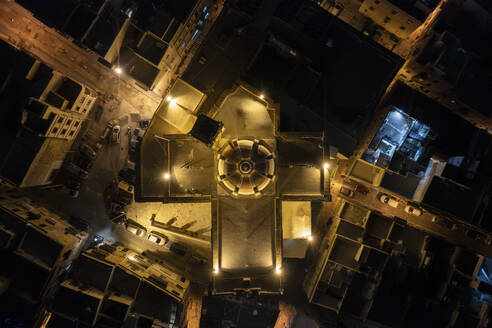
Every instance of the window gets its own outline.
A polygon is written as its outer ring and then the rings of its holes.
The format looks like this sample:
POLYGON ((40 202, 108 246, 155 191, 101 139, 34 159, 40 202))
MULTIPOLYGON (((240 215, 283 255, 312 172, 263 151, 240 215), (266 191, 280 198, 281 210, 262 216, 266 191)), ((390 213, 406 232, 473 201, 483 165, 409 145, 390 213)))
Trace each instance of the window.
POLYGON ((66 124, 69 125, 72 123, 72 119, 68 119, 70 120, 67 120, 66 124))
POLYGON ((55 134, 57 133, 59 129, 57 128, 53 128, 52 133, 55 134))
POLYGON ((58 120, 58 123, 62 123, 64 120, 63 116, 62 118, 61 116, 58 120))
POLYGON ((61 135, 65 135, 67 131, 67 129, 63 129, 61 132, 61 135))
POLYGON ((80 106, 77 106, 75 110, 78 111, 80 111, 80 106))
POLYGON ((80 101, 80 103, 84 103, 86 98, 87 97, 83 96, 80 101))
POLYGON ((88 106, 91 104, 92 100, 88 100, 87 105, 88 106))
POLYGON ((69 136, 73 136, 75 131, 71 131, 69 134, 69 136))
POLYGON ((87 111, 84 107, 82 111, 83 113, 87 113, 85 112, 87 111))
POLYGON ((75 121, 74 123, 74 127, 77 127, 79 125, 79 121, 75 121))

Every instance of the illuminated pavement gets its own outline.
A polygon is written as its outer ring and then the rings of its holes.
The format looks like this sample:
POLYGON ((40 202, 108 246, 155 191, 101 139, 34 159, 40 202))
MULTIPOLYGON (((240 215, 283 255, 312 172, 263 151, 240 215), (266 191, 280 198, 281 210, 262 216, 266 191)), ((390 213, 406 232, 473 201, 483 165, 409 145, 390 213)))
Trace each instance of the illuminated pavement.
POLYGON ((144 90, 135 85, 133 81, 124 77, 120 78, 117 74, 97 61, 100 56, 80 48, 55 30, 48 27, 33 17, 31 13, 13 1, 5 0, 0 0, 0 38, 41 60, 54 69, 100 92, 119 97, 125 100, 143 114, 154 112, 162 98, 152 93, 144 90))

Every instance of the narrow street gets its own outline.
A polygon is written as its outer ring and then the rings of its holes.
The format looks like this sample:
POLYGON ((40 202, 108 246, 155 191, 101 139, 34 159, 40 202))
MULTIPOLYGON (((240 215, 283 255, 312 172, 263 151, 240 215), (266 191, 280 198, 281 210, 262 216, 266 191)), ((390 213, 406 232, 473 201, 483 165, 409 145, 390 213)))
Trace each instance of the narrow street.
MULTIPOLYGON (((404 212, 406 202, 400 200, 397 208, 394 208, 381 202, 378 198, 382 193, 377 188, 367 187, 370 191, 366 196, 358 192, 354 192, 354 197, 347 197, 338 193, 339 197, 355 204, 368 208, 372 211, 376 211, 387 217, 397 217, 405 220, 409 226, 422 230, 431 235, 444 239, 453 244, 465 246, 474 252, 488 257, 492 257, 492 248, 484 241, 476 240, 467 236, 461 231, 453 231, 450 227, 443 225, 440 221, 432 222, 432 219, 435 215, 424 210, 421 216, 417 216, 404 212)), ((333 192, 338 192, 343 181, 337 180, 334 184, 333 192)))
POLYGON ((48 27, 32 16, 32 14, 14 1, 6 0, 0 0, 0 38, 37 58, 61 73, 89 86, 97 91, 123 99, 143 114, 153 114, 160 102, 161 98, 155 94, 137 87, 134 82, 124 76, 120 77, 110 69, 98 62, 99 56, 81 48, 55 30, 48 27))

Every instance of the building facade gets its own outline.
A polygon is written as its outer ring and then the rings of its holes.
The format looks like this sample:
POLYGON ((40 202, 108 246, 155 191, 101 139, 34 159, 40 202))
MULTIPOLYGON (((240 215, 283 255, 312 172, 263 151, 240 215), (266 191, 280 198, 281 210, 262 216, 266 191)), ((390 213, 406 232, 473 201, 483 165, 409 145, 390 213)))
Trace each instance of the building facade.
POLYGON ((82 84, 60 74, 39 61, 2 43, 1 51, 9 62, 9 74, 5 80, 0 95, 0 101, 3 106, 2 114, 3 136, 6 144, 2 149, 2 160, 0 164, 1 175, 17 185, 22 187, 48 185, 52 183, 74 141, 82 127, 83 123, 96 101, 97 95, 95 91, 82 84))

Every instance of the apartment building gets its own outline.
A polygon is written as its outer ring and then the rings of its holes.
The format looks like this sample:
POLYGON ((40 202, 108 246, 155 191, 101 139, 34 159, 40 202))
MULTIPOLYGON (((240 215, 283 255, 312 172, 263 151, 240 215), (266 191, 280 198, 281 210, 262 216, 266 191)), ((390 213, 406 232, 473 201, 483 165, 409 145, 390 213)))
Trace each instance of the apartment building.
POLYGON ((10 181, 21 187, 46 185, 52 183, 65 158, 80 130, 83 123, 96 101, 97 95, 95 91, 80 83, 53 70, 41 62, 21 52, 2 42, 0 49, 5 59, 2 69, 5 73, 0 94, 0 101, 2 108, 2 145, 1 149, 2 157, 0 164, 0 174, 10 181))

